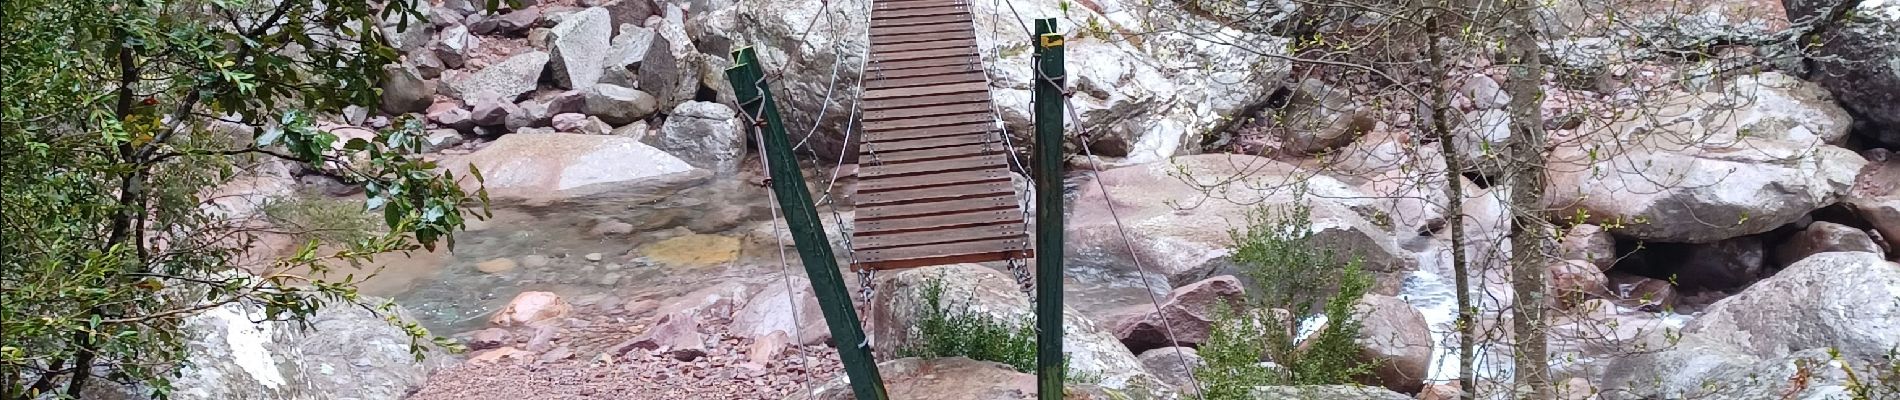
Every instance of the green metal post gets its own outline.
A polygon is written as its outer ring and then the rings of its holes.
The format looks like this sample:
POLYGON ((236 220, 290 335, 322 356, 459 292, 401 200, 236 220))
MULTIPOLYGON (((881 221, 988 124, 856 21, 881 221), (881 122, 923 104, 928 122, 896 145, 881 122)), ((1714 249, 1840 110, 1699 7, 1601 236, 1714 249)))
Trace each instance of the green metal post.
POLYGON ((1064 88, 1064 36, 1056 32, 1056 20, 1051 18, 1036 20, 1035 59, 1032 68, 1036 69, 1034 100, 1036 165, 1036 269, 1037 358, 1038 394, 1040 400, 1061 400, 1064 395, 1065 356, 1063 352, 1063 270, 1064 244, 1063 179, 1062 175, 1064 88))
POLYGON ((825 232, 804 181, 783 123, 768 86, 762 82, 764 74, 753 47, 746 47, 733 52, 734 67, 727 69, 727 74, 743 113, 760 117, 764 124, 754 129, 764 129, 763 141, 771 185, 802 260, 850 381, 856 400, 884 400, 888 398, 864 335, 825 232))

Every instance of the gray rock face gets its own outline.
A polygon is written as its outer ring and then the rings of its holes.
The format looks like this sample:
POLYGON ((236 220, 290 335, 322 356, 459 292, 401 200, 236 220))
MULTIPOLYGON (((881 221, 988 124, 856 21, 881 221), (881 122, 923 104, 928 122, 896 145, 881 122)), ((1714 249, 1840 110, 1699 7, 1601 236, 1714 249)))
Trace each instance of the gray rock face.
POLYGON ((1879 254, 1883 251, 1868 235, 1865 231, 1848 226, 1822 221, 1813 223, 1806 229, 1783 242, 1776 249, 1775 255, 1778 266, 1789 266, 1811 255, 1830 252, 1862 252, 1879 254))
MULTIPOLYGON (((1858 2, 1850 22, 1830 30, 1813 58, 1818 64, 1809 77, 1823 85, 1859 116, 1891 132, 1900 129, 1900 2, 1858 2)), ((1785 1, 1788 16, 1797 20, 1818 15, 1843 1, 1832 0, 1785 1)), ((1900 146, 1900 133, 1891 133, 1870 138, 1892 146, 1900 146)))
MULTIPOLYGON (((921 290, 928 281, 941 278, 944 290, 941 298, 957 307, 966 307, 969 312, 986 315, 1005 323, 1028 323, 1034 313, 1027 297, 1018 290, 1013 279, 998 271, 974 263, 907 269, 879 276, 878 291, 873 300, 872 312, 877 325, 871 328, 875 338, 876 350, 881 354, 894 354, 913 340, 912 328, 926 305, 922 300, 921 290)), ((1112 335, 1089 318, 1081 315, 1072 308, 1064 308, 1064 348, 1068 358, 1068 373, 1101 376, 1101 387, 1122 390, 1160 385, 1144 371, 1135 356, 1112 335)))
POLYGON ((1281 150, 1297 154, 1315 153, 1345 145, 1372 128, 1375 122, 1367 111, 1353 103, 1347 90, 1332 87, 1314 79, 1306 79, 1294 88, 1287 106, 1271 117, 1275 124, 1272 129, 1283 139, 1281 150))
POLYGON ((248 399, 273 400, 306 400, 352 398, 368 400, 398 400, 422 385, 430 373, 454 363, 453 355, 432 350, 422 362, 416 362, 409 351, 410 338, 381 317, 353 306, 330 306, 319 311, 311 321, 313 330, 304 330, 295 325, 275 322, 253 323, 260 311, 232 305, 212 309, 186 320, 181 328, 188 343, 190 364, 173 383, 171 398, 193 400, 248 399))
MULTIPOLYGON (((560 203, 572 206, 591 206, 593 200, 614 201, 612 194, 619 190, 635 191, 665 183, 667 177, 693 171, 693 167, 663 152, 629 138, 610 136, 552 133, 543 135, 503 135, 479 151, 463 156, 445 157, 439 164, 461 176, 467 176, 468 165, 474 165, 482 170, 486 178, 485 186, 497 201, 507 200, 535 205, 560 203)), ((618 207, 624 208, 624 198, 620 198, 618 207)))
POLYGON ((657 33, 654 29, 632 25, 628 25, 617 28, 621 31, 612 38, 610 49, 603 63, 608 66, 619 66, 630 70, 639 70, 656 41, 657 33))
POLYGON ((476 101, 471 112, 472 121, 479 126, 491 127, 506 126, 512 120, 525 117, 525 111, 515 104, 507 101, 501 101, 491 98, 476 101))
POLYGON ((617 125, 624 125, 643 119, 656 111, 657 107, 656 99, 644 91, 606 84, 598 84, 586 92, 582 112, 597 117, 610 124, 617 125))
POLYGON ((1765 358, 1782 357, 1804 349, 1831 347, 1840 350, 1845 358, 1874 361, 1900 345, 1900 297, 1900 264, 1884 261, 1879 255, 1860 252, 1837 252, 1813 255, 1748 288, 1739 294, 1716 302, 1683 329, 1684 333, 1707 336, 1710 340, 1735 347, 1743 354, 1765 358))
POLYGON ((1596 225, 1588 224, 1580 224, 1567 229, 1558 246, 1558 258, 1568 260, 1582 260, 1590 263, 1602 271, 1607 271, 1613 266, 1617 258, 1614 237, 1607 231, 1596 225))
POLYGON ((722 104, 709 102, 687 102, 675 107, 660 129, 659 134, 642 140, 672 154, 676 154, 692 165, 722 174, 728 174, 737 172, 745 154, 747 138, 735 111, 722 104))
POLYGON ((384 65, 384 78, 381 108, 387 113, 398 114, 423 111, 430 106, 437 88, 437 81, 424 79, 415 67, 402 64, 384 65))
POLYGON ((440 34, 440 41, 433 51, 433 55, 442 62, 446 68, 462 68, 474 50, 480 46, 481 39, 477 36, 470 33, 466 26, 457 25, 446 29, 440 34))
POLYGON ((1397 391, 1411 393, 1419 391, 1423 386, 1431 365, 1433 345, 1429 324, 1421 313, 1403 300, 1395 297, 1370 294, 1362 297, 1354 310, 1359 313, 1362 325, 1356 341, 1360 346, 1360 360, 1375 364, 1369 384, 1374 384, 1397 391))
POLYGON ((499 16, 489 15, 479 21, 470 23, 468 28, 475 33, 485 35, 517 35, 535 25, 542 18, 541 11, 537 8, 526 8, 528 9, 516 10, 499 16))
POLYGON ((1283 207, 1300 203, 1311 207, 1312 244, 1331 247, 1340 253, 1360 256, 1366 270, 1385 274, 1414 268, 1418 261, 1398 245, 1392 234, 1372 223, 1368 216, 1375 202, 1361 190, 1334 179, 1264 157, 1223 154, 1180 156, 1168 162, 1118 168, 1098 173, 1100 185, 1083 185, 1067 227, 1075 257, 1102 260, 1103 265, 1130 265, 1116 222, 1106 204, 1111 198, 1139 258, 1178 286, 1211 276, 1219 269, 1231 265, 1227 258, 1232 253, 1230 229, 1245 229, 1250 225, 1244 216, 1260 207, 1283 207), (1306 197, 1297 197, 1290 183, 1304 181, 1306 197))
POLYGON ((637 27, 643 25, 648 18, 655 15, 658 10, 658 5, 652 0, 611 0, 602 2, 598 6, 607 10, 610 17, 610 25, 614 30, 613 35, 622 35, 629 26, 637 27))
POLYGON ((639 87, 657 99, 659 108, 670 109, 681 103, 692 100, 701 79, 698 63, 704 56, 699 53, 684 26, 683 11, 675 5, 667 5, 664 9, 664 16, 656 29, 656 37, 651 43, 638 68, 639 87))
POLYGON ((1672 243, 1706 243, 1739 236, 1761 233, 1796 220, 1816 209, 1839 201, 1848 191, 1865 160, 1855 153, 1838 147, 1780 140, 1742 138, 1730 143, 1707 143, 1684 145, 1674 133, 1653 131, 1625 140, 1623 146, 1607 142, 1561 145, 1552 152, 1551 165, 1577 166, 1551 171, 1546 205, 1560 209, 1559 214, 1588 213, 1592 223, 1622 223, 1611 231, 1631 238, 1672 243))
POLYGON ((535 90, 537 81, 549 58, 548 53, 536 51, 514 56, 479 71, 458 81, 451 82, 450 85, 465 103, 473 103, 485 99, 497 99, 502 101, 511 102, 521 95, 535 90))
POLYGON ((612 30, 607 9, 594 7, 569 15, 549 31, 547 48, 550 54, 550 70, 557 85, 569 89, 586 89, 593 86, 600 79, 603 69, 603 62, 608 53, 612 30))
POLYGON ((1152 312, 1115 323, 1114 332, 1121 341, 1133 351, 1138 353, 1157 348, 1173 346, 1195 346, 1206 341, 1215 322, 1215 309, 1218 304, 1226 303, 1229 311, 1239 313, 1244 308, 1245 294, 1241 282, 1233 276, 1223 275, 1183 286, 1174 290, 1162 305, 1159 313, 1152 312))
POLYGON ((459 131, 453 129, 433 129, 428 132, 424 139, 424 152, 436 152, 462 144, 465 140, 459 131))
POLYGON ((1193 375, 1194 370, 1201 368, 1206 364, 1194 348, 1186 347, 1164 347, 1150 350, 1141 353, 1138 358, 1144 369, 1150 374, 1164 382, 1174 386, 1179 391, 1185 393, 1192 393, 1198 390, 1193 375))

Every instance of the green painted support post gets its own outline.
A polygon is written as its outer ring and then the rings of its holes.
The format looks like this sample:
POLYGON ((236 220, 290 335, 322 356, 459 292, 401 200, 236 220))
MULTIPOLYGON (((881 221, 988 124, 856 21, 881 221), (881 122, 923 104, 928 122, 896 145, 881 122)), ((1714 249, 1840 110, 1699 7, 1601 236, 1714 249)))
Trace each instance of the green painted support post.
POLYGON ((733 52, 734 65, 726 71, 743 113, 759 117, 764 123, 754 129, 764 129, 763 141, 772 189, 780 206, 837 347, 857 400, 888 400, 887 395, 861 326, 828 240, 794 155, 793 148, 769 87, 762 82, 764 74, 753 47, 746 47, 733 52))
POLYGON ((1064 55, 1064 36, 1056 32, 1056 19, 1036 20, 1035 61, 1031 66, 1037 70, 1033 106, 1035 115, 1036 187, 1036 269, 1037 359, 1038 395, 1040 400, 1060 400, 1064 397, 1065 356, 1063 350, 1063 260, 1064 256, 1063 165, 1064 55))

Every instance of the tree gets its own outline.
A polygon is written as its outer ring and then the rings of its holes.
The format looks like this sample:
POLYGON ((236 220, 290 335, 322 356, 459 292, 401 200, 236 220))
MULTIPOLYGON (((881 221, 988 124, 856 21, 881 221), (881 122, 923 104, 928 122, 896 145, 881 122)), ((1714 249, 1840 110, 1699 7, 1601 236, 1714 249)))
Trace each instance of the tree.
MULTIPOLYGON (((0 270, 0 398, 78 397, 97 378, 148 386, 160 397, 186 350, 176 329, 183 318, 234 302, 258 308, 264 320, 297 321, 334 302, 385 311, 388 304, 367 304, 355 295, 356 273, 337 281, 322 277, 331 269, 356 265, 379 254, 453 245, 453 232, 463 226, 464 213, 486 207, 486 192, 463 190, 462 181, 420 158, 420 121, 400 121, 384 131, 343 133, 318 127, 316 115, 334 114, 347 105, 375 104, 381 67, 396 60, 381 28, 391 23, 402 29, 419 15, 407 1, 383 5, 366 2, 72 1, 21 0, 4 3, 4 108, 0 110, 0 181, 4 181, 0 270), (239 261, 271 228, 217 204, 213 189, 237 180, 246 170, 272 164, 286 164, 364 186, 369 209, 380 214, 386 229, 347 243, 302 242, 291 254, 239 270, 239 261)), ((417 354, 429 345, 426 330, 405 322, 417 354)))

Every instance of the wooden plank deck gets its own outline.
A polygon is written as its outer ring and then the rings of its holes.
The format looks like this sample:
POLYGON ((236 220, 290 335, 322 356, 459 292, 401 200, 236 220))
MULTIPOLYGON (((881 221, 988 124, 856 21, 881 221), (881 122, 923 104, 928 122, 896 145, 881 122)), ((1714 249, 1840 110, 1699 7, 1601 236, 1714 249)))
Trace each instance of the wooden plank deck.
POLYGON ((977 48, 969 8, 963 0, 883 0, 875 5, 870 28, 871 58, 865 78, 862 102, 864 136, 858 188, 853 197, 858 205, 853 233, 857 269, 896 269, 945 264, 1030 258, 1034 256, 1018 197, 1014 189, 989 90, 977 48))

